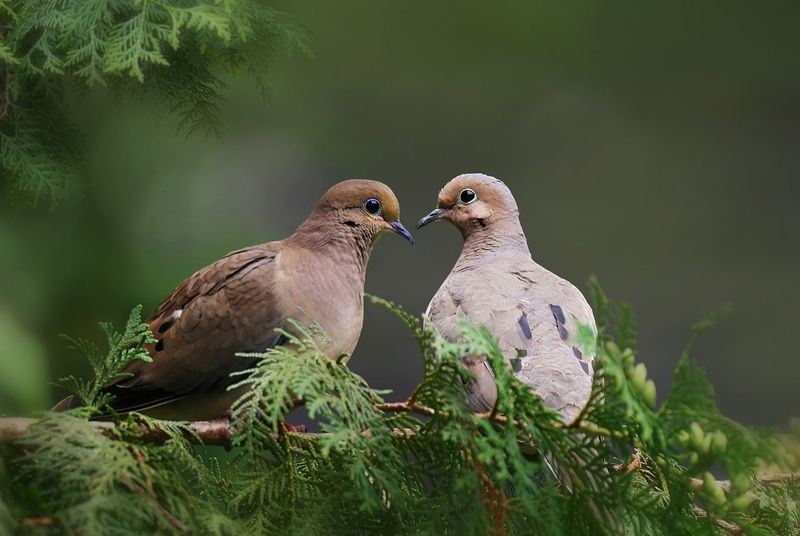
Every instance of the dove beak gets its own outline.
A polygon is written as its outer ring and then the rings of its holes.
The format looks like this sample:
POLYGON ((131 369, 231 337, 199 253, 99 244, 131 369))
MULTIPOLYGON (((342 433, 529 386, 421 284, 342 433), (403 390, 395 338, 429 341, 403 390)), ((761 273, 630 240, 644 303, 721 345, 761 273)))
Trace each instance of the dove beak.
POLYGON ((419 221, 417 225, 417 229, 421 228, 440 219, 443 215, 446 209, 437 208, 424 217, 419 221))
POLYGON ((407 240, 413 245, 414 241, 413 237, 408 230, 404 227, 400 221, 394 221, 389 223, 394 232, 407 240))

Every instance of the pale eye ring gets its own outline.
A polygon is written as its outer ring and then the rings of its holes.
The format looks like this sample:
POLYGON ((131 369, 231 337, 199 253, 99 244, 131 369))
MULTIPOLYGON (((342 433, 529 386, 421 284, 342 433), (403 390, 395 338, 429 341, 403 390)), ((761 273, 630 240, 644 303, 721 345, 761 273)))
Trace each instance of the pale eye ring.
POLYGON ((459 197, 459 201, 463 204, 468 204, 472 203, 477 200, 477 195, 475 191, 469 188, 465 188, 460 192, 459 197))
POLYGON ((379 215, 382 209, 380 201, 378 199, 370 198, 363 203, 363 207, 365 211, 372 215, 379 215))

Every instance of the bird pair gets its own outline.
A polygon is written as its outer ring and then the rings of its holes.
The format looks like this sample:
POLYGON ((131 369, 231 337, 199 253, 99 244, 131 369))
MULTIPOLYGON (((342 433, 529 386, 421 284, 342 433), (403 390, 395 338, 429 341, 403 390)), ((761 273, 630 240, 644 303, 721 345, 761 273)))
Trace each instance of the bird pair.
MULTIPOLYGON (((319 325, 327 336, 319 348, 332 359, 354 351, 362 330, 364 282, 367 264, 374 242, 383 232, 393 231, 413 243, 413 238, 400 221, 399 201, 388 186, 372 180, 347 180, 328 189, 306 221, 288 238, 235 251, 187 278, 162 302, 148 322, 157 342, 147 346, 153 362, 134 361, 126 370, 131 375, 105 387, 115 397, 112 406, 119 412, 142 411, 164 418, 195 420, 221 417, 243 392, 229 389, 232 373, 250 365, 236 353, 261 352, 286 342, 278 330, 292 331, 291 319, 302 325, 319 325)), ((455 342, 460 338, 459 320, 463 318, 488 328, 497 339, 517 378, 534 390, 544 403, 568 421, 575 417, 589 397, 593 360, 570 341, 580 323, 595 328, 592 311, 582 295, 573 285, 533 262, 519 219, 519 209, 510 191, 501 180, 482 174, 464 174, 453 179, 439 192, 437 208, 419 221, 418 228, 440 220, 451 221, 461 232, 465 242, 459 259, 428 306, 427 316, 445 339, 455 342)), ((493 375, 485 356, 464 356, 464 362, 473 377, 466 387, 468 406, 475 411, 491 411, 498 397, 493 375)), ((71 397, 61 401, 54 409, 66 409, 81 403, 71 397)))

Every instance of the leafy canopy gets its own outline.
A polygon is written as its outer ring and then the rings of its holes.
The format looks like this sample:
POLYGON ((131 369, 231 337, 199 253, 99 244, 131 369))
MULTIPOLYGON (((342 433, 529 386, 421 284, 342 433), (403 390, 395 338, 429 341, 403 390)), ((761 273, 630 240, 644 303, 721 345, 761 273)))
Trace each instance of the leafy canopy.
POLYGON ((275 52, 297 50, 310 55, 305 32, 294 19, 255 0, 0 0, 0 176, 9 192, 21 202, 32 203, 42 200, 61 201, 78 181, 78 163, 83 153, 80 130, 68 117, 65 102, 70 94, 103 87, 120 96, 153 96, 178 115, 180 129, 186 133, 202 129, 212 133, 220 133, 221 92, 225 86, 220 73, 244 73, 253 78, 263 93, 267 89, 265 76, 275 52))

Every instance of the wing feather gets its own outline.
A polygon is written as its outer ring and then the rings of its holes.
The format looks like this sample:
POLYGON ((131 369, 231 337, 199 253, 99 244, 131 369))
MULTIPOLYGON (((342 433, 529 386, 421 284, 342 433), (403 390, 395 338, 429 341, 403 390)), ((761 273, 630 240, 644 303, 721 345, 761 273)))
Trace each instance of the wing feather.
POLYGON ((239 352, 263 351, 281 340, 274 330, 285 321, 278 312, 274 288, 276 249, 271 243, 232 252, 218 261, 200 270, 182 282, 158 307, 149 320, 149 327, 159 341, 147 347, 153 363, 135 362, 125 370, 134 376, 106 387, 116 396, 114 404, 117 411, 139 411, 176 401, 187 395, 211 391, 223 391, 229 384, 230 372, 250 366, 250 361, 235 356, 239 352))

